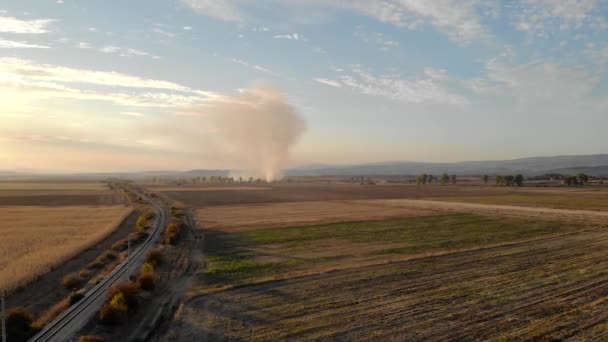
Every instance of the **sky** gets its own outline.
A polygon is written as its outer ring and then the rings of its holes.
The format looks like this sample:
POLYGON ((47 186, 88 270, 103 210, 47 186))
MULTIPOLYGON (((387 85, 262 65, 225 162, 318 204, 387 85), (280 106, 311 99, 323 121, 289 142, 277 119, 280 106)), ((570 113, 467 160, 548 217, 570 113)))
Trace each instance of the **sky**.
POLYGON ((288 166, 315 164, 345 164, 390 161, 460 161, 608 152, 608 2, 604 0, 237 0, 133 0, 116 2, 100 0, 1 0, 0 11, 0 170, 83 171, 121 171, 217 168, 239 168, 239 157, 224 144, 218 132, 197 108, 227 96, 235 96, 258 86, 277 88, 305 123, 306 129, 291 148, 288 166))

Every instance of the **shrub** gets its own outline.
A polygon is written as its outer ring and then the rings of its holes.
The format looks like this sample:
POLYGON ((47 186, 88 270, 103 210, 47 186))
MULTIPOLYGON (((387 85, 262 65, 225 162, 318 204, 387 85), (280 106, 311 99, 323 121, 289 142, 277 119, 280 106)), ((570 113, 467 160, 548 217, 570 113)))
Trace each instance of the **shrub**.
POLYGON ((69 297, 69 305, 72 306, 83 298, 84 298, 84 293, 80 291, 79 291, 72 293, 69 297))
POLYGON ((174 222, 175 223, 170 223, 167 227, 164 233, 164 243, 174 245, 177 241, 180 232, 180 228, 178 224, 174 222))
POLYGON ((144 232, 135 232, 128 235, 131 241, 131 245, 136 244, 143 242, 149 235, 148 233, 144 232))
POLYGON ((123 240, 119 240, 112 244, 111 249, 117 252, 121 252, 127 249, 127 243, 128 243, 126 239, 121 239, 123 240))
POLYGON ((21 308, 17 308, 10 311, 7 316, 6 319, 7 336, 9 336, 11 342, 15 341, 19 342, 28 340, 38 331, 33 327, 32 322, 33 322, 32 317, 25 309, 21 308))
POLYGON ((98 260, 95 260, 87 265, 86 268, 87 270, 91 270, 100 269, 104 267, 105 265, 104 263, 98 260))
POLYGON ((123 282, 117 284, 113 286, 108 290, 107 297, 108 301, 112 300, 117 293, 122 293, 125 299, 127 307, 130 311, 136 308, 138 304, 138 300, 137 296, 139 293, 139 289, 137 285, 133 283, 129 282, 123 282))
POLYGON ((82 278, 87 278, 91 276, 91 272, 90 271, 85 269, 86 270, 82 270, 79 272, 79 276, 82 278))
POLYGON ((138 219, 136 223, 137 230, 140 231, 145 231, 147 227, 147 219, 145 215, 141 215, 138 219))
POLYGON ((152 264, 146 262, 142 265, 141 274, 143 276, 153 276, 154 274, 154 268, 152 264))
POLYGON ((109 262, 117 259, 118 256, 117 255, 114 251, 108 250, 107 250, 98 257, 97 260, 107 262, 109 262))
POLYGON ((98 336, 90 335, 84 335, 86 336, 81 336, 78 341, 79 342, 104 342, 104 339, 98 336))
POLYGON ((82 280, 82 279, 78 274, 73 273, 66 275, 62 280, 62 285, 66 288, 72 290, 76 288, 81 284, 82 280))
POLYGON ((162 252, 161 250, 157 248, 158 249, 154 249, 147 253, 146 258, 146 263, 149 263, 155 266, 162 264, 163 257, 162 252))
POLYGON ((118 293, 114 295, 110 302, 110 306, 115 310, 126 313, 128 309, 125 297, 123 293, 122 292, 118 292, 118 293))

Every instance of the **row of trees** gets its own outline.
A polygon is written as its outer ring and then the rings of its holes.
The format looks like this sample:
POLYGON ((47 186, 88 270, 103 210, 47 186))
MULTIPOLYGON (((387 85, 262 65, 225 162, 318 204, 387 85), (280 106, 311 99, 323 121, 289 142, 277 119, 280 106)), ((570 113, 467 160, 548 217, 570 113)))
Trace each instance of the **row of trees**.
POLYGON ((440 178, 430 174, 420 174, 416 179, 416 183, 417 185, 421 185, 430 184, 434 182, 440 182, 441 185, 445 185, 451 182, 452 184, 456 184, 456 175, 453 175, 449 176, 448 174, 444 173, 440 178))
POLYGON ((508 175, 504 176, 500 175, 496 176, 496 185, 501 186, 523 186, 524 182, 524 178, 522 174, 518 174, 514 176, 512 175, 508 175))
POLYGON ((562 179, 563 183, 569 186, 586 185, 589 181, 589 176, 583 173, 579 173, 578 175, 574 176, 564 176, 562 179))
MULTIPOLYGON (((442 185, 446 185, 449 183, 456 184, 457 180, 456 175, 449 175, 445 172, 441 177, 437 177, 427 173, 417 176, 416 181, 416 185, 421 185, 430 184, 434 182, 438 182, 442 185)), ((514 176, 510 175, 502 176, 503 175, 496 176, 496 184, 500 186, 523 186, 524 182, 524 177, 520 174, 514 176)), ((489 176, 485 174, 482 178, 485 185, 489 182, 489 176)))
POLYGON ((256 183, 263 182, 262 178, 246 177, 238 177, 210 176, 201 176, 197 177, 185 178, 184 177, 173 179, 158 177, 154 177, 150 178, 150 181, 155 184, 163 184, 172 182, 178 185, 194 184, 215 183, 256 183))

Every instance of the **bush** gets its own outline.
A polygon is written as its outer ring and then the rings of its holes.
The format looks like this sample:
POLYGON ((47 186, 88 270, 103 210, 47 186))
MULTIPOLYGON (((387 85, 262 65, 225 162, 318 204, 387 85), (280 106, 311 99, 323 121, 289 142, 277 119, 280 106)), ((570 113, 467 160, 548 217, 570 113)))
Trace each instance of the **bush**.
POLYGON ((10 337, 10 342, 15 342, 28 341, 32 336, 36 334, 37 330, 33 327, 32 322, 33 322, 32 317, 25 309, 21 308, 17 308, 10 311, 7 316, 6 319, 7 336, 10 337))
POLYGON ((126 313, 128 310, 128 308, 124 294, 121 292, 116 293, 110 302, 110 306, 116 311, 126 313))
POLYGON ((88 270, 94 270, 103 268, 105 265, 104 263, 98 260, 95 260, 87 265, 86 268, 88 270))
POLYGON ((141 272, 140 272, 142 276, 153 276, 154 274, 154 268, 152 264, 148 263, 144 263, 142 266, 141 272))
POLYGON ((84 298, 84 293, 80 291, 79 291, 72 293, 69 297, 69 305, 72 306, 83 298, 84 298))
POLYGON ((147 219, 145 215, 141 215, 138 219, 136 223, 136 226, 138 231, 145 231, 147 228, 147 219))
POLYGON ((119 240, 112 244, 111 249, 117 252, 121 252, 127 249, 127 245, 128 243, 126 239, 121 239, 123 240, 119 240))
POLYGON ((85 269, 86 270, 82 270, 79 272, 79 276, 82 278, 87 278, 91 276, 91 272, 90 271, 85 269))
POLYGON ((86 336, 81 336, 78 341, 79 342, 104 342, 104 339, 98 336, 90 335, 84 335, 86 336))
POLYGON ((107 250, 98 257, 97 260, 105 262, 109 262, 117 259, 118 256, 117 255, 114 251, 108 250, 107 250))
POLYGON ((72 290, 78 288, 82 281, 82 279, 78 274, 72 273, 67 275, 62 279, 62 285, 66 288, 72 290))
POLYGON ((158 249, 154 249, 147 253, 146 258, 146 263, 149 263, 155 266, 159 266, 162 262, 163 258, 162 252, 161 250, 157 248, 158 249))
POLYGON ((174 245, 177 241, 180 232, 180 228, 178 224, 174 222, 175 223, 170 223, 167 227, 164 233, 164 243, 174 245))
POLYGON ((125 299, 128 310, 134 310, 138 305, 138 300, 137 296, 139 293, 139 289, 137 285, 133 283, 129 282, 123 282, 115 285, 111 287, 108 291, 107 296, 108 302, 112 301, 112 300, 118 293, 122 293, 125 299))

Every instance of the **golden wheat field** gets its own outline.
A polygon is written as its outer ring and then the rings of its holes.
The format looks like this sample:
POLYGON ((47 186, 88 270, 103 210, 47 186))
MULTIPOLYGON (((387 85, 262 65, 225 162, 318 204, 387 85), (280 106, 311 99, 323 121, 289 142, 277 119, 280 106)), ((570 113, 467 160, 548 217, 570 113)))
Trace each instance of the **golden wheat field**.
POLYGON ((30 280, 35 277, 48 271, 52 267, 61 263, 109 235, 129 213, 132 209, 122 206, 91 207, 87 206, 48 207, 0 207, 0 233, 2 237, 0 241, 0 289, 11 289, 30 280))

